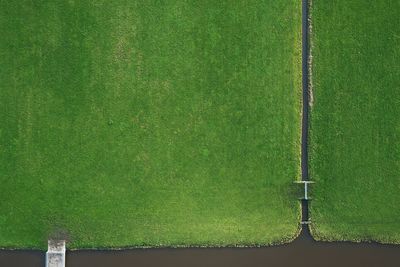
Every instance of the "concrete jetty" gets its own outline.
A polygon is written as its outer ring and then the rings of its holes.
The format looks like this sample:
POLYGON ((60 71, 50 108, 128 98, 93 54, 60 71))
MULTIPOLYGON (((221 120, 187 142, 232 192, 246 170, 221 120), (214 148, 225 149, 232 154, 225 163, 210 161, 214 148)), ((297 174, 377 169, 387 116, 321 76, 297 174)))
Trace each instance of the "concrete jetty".
POLYGON ((65 267, 65 255, 66 251, 65 242, 64 240, 49 240, 48 243, 48 250, 46 253, 46 267, 65 267))

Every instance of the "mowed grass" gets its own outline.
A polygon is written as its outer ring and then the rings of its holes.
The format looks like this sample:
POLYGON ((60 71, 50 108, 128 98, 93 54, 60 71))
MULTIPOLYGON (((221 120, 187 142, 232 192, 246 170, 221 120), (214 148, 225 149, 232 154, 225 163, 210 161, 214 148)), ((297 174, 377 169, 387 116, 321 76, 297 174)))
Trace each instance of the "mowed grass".
POLYGON ((314 99, 311 115, 310 166, 312 179, 316 181, 313 187, 313 199, 311 204, 312 234, 319 240, 350 240, 354 241, 371 240, 388 243, 400 243, 400 66, 400 22, 399 18, 400 2, 387 0, 366 1, 358 0, 348 1, 313 1, 312 13, 313 29, 313 95, 314 99))
POLYGON ((227 246, 262 245, 289 241, 297 234, 300 209, 291 183, 299 177, 300 106, 301 14, 300 0, 260 1, 21 1, 0 2, 0 178, 0 247, 45 249, 47 237, 68 235, 69 248, 153 246, 227 246))

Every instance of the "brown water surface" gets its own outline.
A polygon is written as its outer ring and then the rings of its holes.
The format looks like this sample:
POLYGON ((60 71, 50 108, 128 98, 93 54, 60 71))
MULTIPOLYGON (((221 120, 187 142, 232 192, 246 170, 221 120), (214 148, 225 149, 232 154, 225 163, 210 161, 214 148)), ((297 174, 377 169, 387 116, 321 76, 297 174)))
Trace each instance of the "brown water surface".
MULTIPOLYGON (((137 249, 117 251, 67 251, 66 267, 125 267, 129 266, 142 267, 223 267, 257 267, 266 266, 279 267, 283 266, 308 267, 332 267, 336 266, 367 267, 400 267, 400 246, 384 245, 373 243, 360 243, 340 242, 330 243, 313 241, 305 228, 301 235, 293 242, 287 245, 258 248, 218 248, 156 249, 137 249)), ((12 251, 0 250, 0 267, 45 267, 45 253, 37 251, 12 251)))

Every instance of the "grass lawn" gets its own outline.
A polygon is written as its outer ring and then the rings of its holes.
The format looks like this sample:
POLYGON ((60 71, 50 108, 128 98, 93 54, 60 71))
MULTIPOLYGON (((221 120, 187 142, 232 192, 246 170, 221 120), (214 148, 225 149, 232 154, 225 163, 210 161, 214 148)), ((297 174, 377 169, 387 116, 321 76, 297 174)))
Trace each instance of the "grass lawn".
POLYGON ((312 13, 313 27, 313 103, 311 117, 310 163, 311 178, 317 182, 313 187, 313 200, 311 204, 312 233, 318 240, 374 240, 387 243, 400 243, 400 58, 400 22, 399 18, 400 2, 387 0, 364 1, 360 0, 339 0, 335 1, 313 1, 312 13))
MULTIPOLYGON (((175 1, 27 1, 0 1, 0 196, 0 247, 45 249, 47 237, 61 234, 69 236, 71 248, 143 246, 199 246, 260 245, 290 241, 299 231, 300 206, 293 191, 293 181, 299 178, 300 160, 301 54, 301 4, 299 0, 175 1)), ((386 125, 381 134, 389 139, 377 139, 381 148, 392 152, 384 166, 394 167, 394 112, 376 123, 386 125)), ((389 102, 395 101, 395 76, 384 80, 389 87, 382 87, 389 102)), ((396 172, 392 169, 385 178, 385 188, 395 193, 396 172)), ((376 104, 382 112, 387 109, 399 111, 398 107, 376 104)))

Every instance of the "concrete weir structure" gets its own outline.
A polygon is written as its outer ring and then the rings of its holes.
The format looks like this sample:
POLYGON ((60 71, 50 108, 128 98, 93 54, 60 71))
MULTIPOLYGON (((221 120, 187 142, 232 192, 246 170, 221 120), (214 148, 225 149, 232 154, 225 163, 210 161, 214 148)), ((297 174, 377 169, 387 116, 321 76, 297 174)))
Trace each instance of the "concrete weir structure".
POLYGON ((65 242, 64 240, 49 240, 48 243, 48 250, 46 253, 46 267, 65 267, 65 255, 66 251, 65 242))

